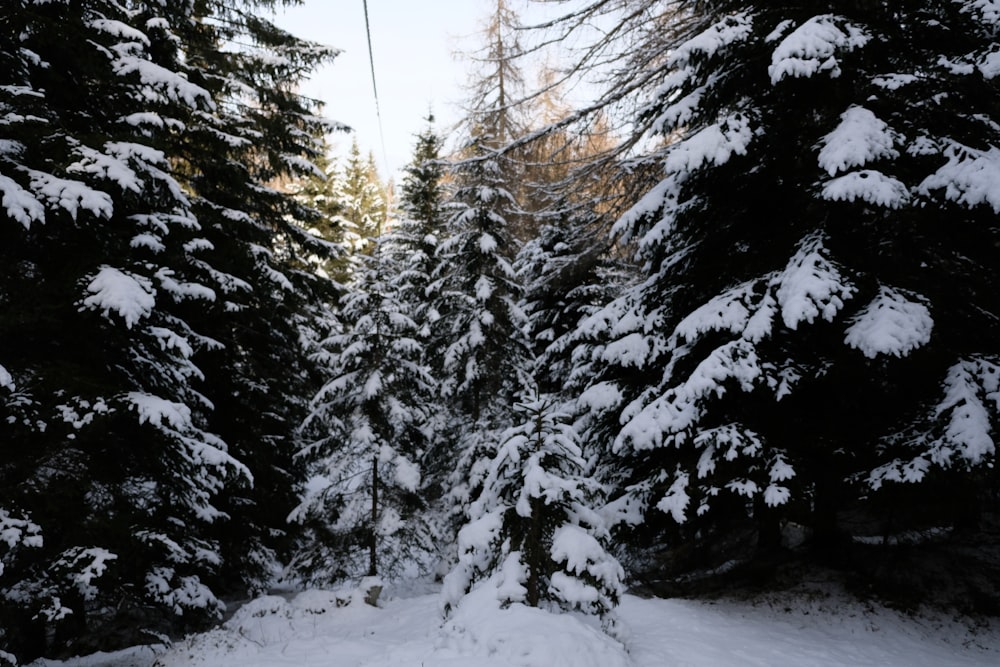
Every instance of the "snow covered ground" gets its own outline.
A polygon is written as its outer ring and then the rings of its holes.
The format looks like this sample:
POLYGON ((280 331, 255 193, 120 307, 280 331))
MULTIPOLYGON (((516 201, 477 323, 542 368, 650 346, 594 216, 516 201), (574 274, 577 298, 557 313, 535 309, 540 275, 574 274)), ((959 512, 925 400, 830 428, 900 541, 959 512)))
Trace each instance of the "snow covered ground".
POLYGON ((242 607, 223 627, 176 643, 172 648, 140 648, 60 662, 38 660, 32 667, 567 667, 794 666, 798 667, 861 666, 951 667, 1000 664, 1000 623, 975 622, 936 611, 910 615, 853 599, 828 585, 819 585, 790 594, 773 594, 757 601, 650 599, 627 596, 618 610, 625 644, 607 637, 591 620, 572 615, 558 615, 517 605, 502 610, 494 603, 495 591, 481 590, 467 597, 442 626, 437 593, 384 596, 380 609, 364 604, 360 595, 315 591, 257 599, 242 607))

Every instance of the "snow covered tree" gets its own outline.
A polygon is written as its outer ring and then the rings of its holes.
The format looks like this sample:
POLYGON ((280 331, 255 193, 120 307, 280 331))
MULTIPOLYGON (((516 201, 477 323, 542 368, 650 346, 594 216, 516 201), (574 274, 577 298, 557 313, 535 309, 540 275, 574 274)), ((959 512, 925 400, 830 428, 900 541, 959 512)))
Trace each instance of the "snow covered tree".
POLYGON ((371 241, 383 233, 388 209, 386 189, 379 179, 372 155, 363 158, 356 140, 353 140, 343 168, 338 195, 342 207, 341 214, 349 230, 354 229, 359 238, 357 250, 372 249, 371 241))
POLYGON ((316 161, 317 171, 291 181, 286 187, 300 203, 315 213, 307 219, 297 221, 309 232, 332 246, 329 258, 312 255, 302 258, 304 264, 340 283, 347 283, 351 273, 351 254, 361 243, 357 230, 343 217, 343 205, 339 193, 342 177, 340 165, 327 148, 316 161))
POLYGON ((406 167, 400 194, 398 218, 394 222, 385 248, 393 255, 393 261, 401 268, 398 277, 403 299, 411 304, 413 314, 424 327, 437 318, 436 313, 429 313, 426 305, 436 300, 428 291, 435 270, 437 247, 444 232, 445 214, 444 210, 446 165, 440 154, 442 141, 433 127, 434 117, 429 114, 426 128, 418 135, 411 163, 406 167))
POLYGON ((517 305, 521 290, 512 266, 514 250, 505 217, 516 204, 501 179, 501 158, 487 152, 456 165, 462 174, 451 205, 452 212, 447 224, 446 237, 439 246, 440 264, 435 278, 439 281, 442 304, 439 330, 442 340, 441 378, 445 395, 457 399, 463 410, 475 420, 488 414, 490 402, 502 396, 514 396, 518 390, 526 352, 521 332, 524 317, 517 305))
POLYGON ((623 519, 653 533, 665 518, 705 537, 716 531, 731 537, 751 525, 758 547, 777 546, 779 522, 790 518, 809 527, 822 554, 835 558, 850 514, 867 516, 868 523, 851 527, 872 534, 965 523, 995 490, 995 452, 998 312, 1000 308, 988 268, 999 264, 996 242, 1000 164, 996 43, 1000 16, 992 2, 927 0, 913 3, 817 3, 677 2, 680 21, 655 66, 639 124, 672 139, 641 159, 661 164, 665 175, 616 225, 619 238, 637 245, 646 280, 581 326, 597 341, 580 370, 592 378, 580 400, 607 416, 590 437, 612 437, 623 492, 615 504, 623 519), (891 506, 872 512, 889 487, 898 496, 891 506))
POLYGON ((537 238, 527 241, 518 254, 514 268, 524 289, 522 306, 527 322, 526 334, 533 354, 536 358, 536 379, 544 392, 566 396, 572 386, 570 382, 574 367, 573 353, 576 348, 575 335, 582 320, 602 308, 621 290, 626 279, 620 262, 611 255, 605 231, 599 224, 600 216, 592 214, 581 220, 569 215, 558 224, 546 224, 540 228, 537 238))
POLYGON ((291 566, 312 582, 321 583, 365 575, 395 578, 427 567, 427 555, 435 552, 421 491, 421 460, 425 447, 425 426, 430 416, 427 403, 433 394, 434 383, 423 363, 423 345, 418 337, 417 326, 400 302, 394 275, 383 264, 378 246, 371 256, 362 256, 354 284, 342 300, 340 317, 345 329, 324 342, 324 348, 331 357, 331 377, 312 401, 312 410, 302 428, 313 437, 299 453, 309 464, 309 476, 299 505, 289 518, 306 526, 306 535, 291 566))
POLYGON ((273 555, 272 521, 264 507, 291 485, 267 479, 282 455, 273 445, 292 429, 280 423, 294 408, 300 364, 293 362, 305 311, 273 290, 281 261, 270 252, 291 203, 262 186, 279 171, 298 168, 315 149, 301 138, 315 135, 314 109, 293 100, 288 89, 302 72, 330 51, 298 42, 235 6, 222 8, 199 2, 43 2, 19 0, 6 9, 0 39, 0 112, 9 131, 0 145, 0 298, 2 490, 0 512, 29 535, 4 558, 0 603, 1 645, 22 657, 136 641, 144 630, 169 630, 220 615, 222 590, 247 586, 265 575, 273 555), (248 387, 287 390, 288 401, 269 401, 269 412, 248 387), (245 38, 240 53, 219 50, 237 34, 245 38), (265 64, 266 54, 283 49, 287 64, 265 64), (251 89, 268 97, 245 105, 251 89), (125 621, 133 634, 120 633, 114 625, 125 621))
POLYGON ((444 422, 428 454, 432 468, 446 476, 447 506, 444 510, 456 524, 462 521, 471 499, 482 480, 483 466, 490 456, 497 434, 507 426, 510 408, 527 379, 528 350, 523 336, 524 318, 518 304, 521 290, 512 266, 514 251, 505 216, 514 202, 510 194, 504 187, 497 156, 483 147, 479 156, 460 162, 455 168, 461 171, 455 193, 448 205, 451 212, 443 239, 438 248, 438 266, 428 293, 437 298, 428 305, 440 316, 432 326, 427 359, 439 383, 442 403, 449 408, 441 418, 444 422))
POLYGON ((442 595, 447 609, 453 606, 472 588, 484 585, 496 586, 498 599, 504 604, 519 602, 532 606, 549 606, 598 615, 611 625, 611 613, 623 591, 623 568, 606 552, 603 542, 610 538, 604 521, 594 509, 602 491, 592 477, 576 440, 576 433, 547 397, 532 395, 516 406, 518 423, 503 432, 486 472, 481 491, 471 507, 469 523, 459 532, 459 562, 446 578, 442 595))

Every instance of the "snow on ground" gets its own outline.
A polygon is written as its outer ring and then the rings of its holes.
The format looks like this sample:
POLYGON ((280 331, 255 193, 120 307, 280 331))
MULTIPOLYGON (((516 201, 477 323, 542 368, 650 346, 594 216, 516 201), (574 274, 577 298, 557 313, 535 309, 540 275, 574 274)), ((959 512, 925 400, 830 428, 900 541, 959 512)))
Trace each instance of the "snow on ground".
POLYGON ((625 646, 607 636, 589 619, 571 615, 557 615, 519 605, 500 610, 493 593, 482 588, 465 599, 442 626, 438 593, 385 596, 379 609, 365 604, 359 594, 308 591, 295 595, 262 597, 243 606, 223 627, 179 641, 171 649, 145 647, 65 661, 36 661, 31 667, 661 667, 776 666, 814 667, 855 666, 957 667, 1000 664, 1000 625, 930 611, 911 615, 854 599, 823 584, 789 594, 772 594, 761 600, 705 600, 624 598, 619 613, 625 646))

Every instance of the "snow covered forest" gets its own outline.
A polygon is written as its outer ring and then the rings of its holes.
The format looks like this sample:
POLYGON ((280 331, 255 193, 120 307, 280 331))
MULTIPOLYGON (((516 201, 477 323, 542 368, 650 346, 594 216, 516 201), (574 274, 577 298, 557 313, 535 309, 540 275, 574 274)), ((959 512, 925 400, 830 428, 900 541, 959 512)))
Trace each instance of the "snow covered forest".
MULTIPOLYGON (((977 616, 1000 614, 1000 481, 996 464, 1000 389, 1000 0, 806 0, 778 3, 725 0, 531 0, 558 8, 558 19, 525 25, 513 0, 491 0, 470 68, 466 119, 455 128, 416 118, 412 159, 399 183, 388 182, 356 141, 345 158, 332 157, 331 142, 350 141, 336 111, 299 94, 299 84, 338 50, 299 39, 274 25, 273 10, 294 0, 3 0, 0 20, 0 666, 164 642, 216 626, 234 604, 277 590, 331 589, 374 577, 386 588, 437 584, 439 604, 412 603, 407 612, 482 633, 466 601, 488 599, 545 629, 562 616, 588 619, 609 647, 629 640, 642 600, 619 606, 628 590, 666 598, 749 588, 773 594, 804 572, 826 572, 854 594, 911 609, 927 603, 977 616)), ((264 596, 234 620, 293 614, 279 598, 264 596)))

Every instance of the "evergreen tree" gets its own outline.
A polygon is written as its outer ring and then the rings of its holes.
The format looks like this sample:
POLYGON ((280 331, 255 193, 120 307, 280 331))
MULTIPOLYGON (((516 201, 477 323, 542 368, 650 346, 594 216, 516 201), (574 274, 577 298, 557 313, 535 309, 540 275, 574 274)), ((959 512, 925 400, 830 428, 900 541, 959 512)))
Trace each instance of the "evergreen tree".
POLYGON ((312 437, 299 454, 310 463, 310 478, 290 519, 306 525, 307 533, 292 565, 311 582, 324 583, 362 575, 392 577, 417 573, 427 566, 427 555, 435 551, 421 494, 421 460, 426 444, 427 403, 435 387, 423 362, 423 346, 417 336, 417 327, 400 301, 395 276, 377 248, 372 256, 363 256, 350 291, 343 297, 340 316, 346 328, 323 342, 332 359, 330 379, 312 401, 312 410, 303 427, 312 437))
POLYGON ((584 220, 569 215, 559 224, 546 224, 540 228, 537 238, 528 241, 518 253, 515 268, 524 290, 522 305, 527 321, 526 333, 531 350, 536 359, 536 378, 543 391, 568 398, 573 386, 575 336, 582 321, 602 308, 621 290, 627 278, 621 263, 613 258, 596 214, 590 214, 584 220))
POLYGON ((373 157, 369 154, 367 159, 363 158, 356 140, 354 140, 350 148, 343 171, 339 194, 342 212, 347 228, 355 231, 359 238, 357 250, 372 251, 371 241, 381 235, 384 230, 387 216, 388 206, 385 188, 379 180, 373 157))
POLYGON ((605 523, 594 508, 602 490, 591 477, 576 440, 576 433, 548 398, 529 395, 526 401, 517 405, 518 423, 502 433, 496 453, 488 464, 482 488, 470 511, 470 521, 459 534, 459 562, 445 580, 443 593, 447 607, 455 605, 465 593, 487 581, 498 588, 498 598, 505 604, 520 602, 536 607, 543 605, 599 615, 611 626, 611 612, 623 591, 623 569, 606 551, 602 543, 609 537, 605 523))
POLYGON ((429 114, 426 128, 417 138, 411 163, 406 167, 400 194, 399 213, 387 240, 388 249, 395 257, 394 261, 401 267, 398 277, 402 298, 411 304, 411 311, 424 328, 437 318, 437 314, 427 310, 426 305, 437 300, 428 292, 435 269, 437 248, 444 232, 445 164, 440 155, 442 141, 433 128, 434 116, 429 114))
POLYGON ((988 176, 1000 169, 994 48, 1000 16, 985 3, 923 1, 901 5, 889 3, 676 3, 685 15, 662 59, 662 77, 638 123, 678 139, 644 156, 662 165, 667 175, 617 223, 619 238, 637 244, 647 279, 580 328, 599 340, 580 370, 592 378, 583 398, 608 416, 590 437, 612 437, 623 492, 615 507, 648 536, 669 520, 710 542, 713 534, 730 540, 750 527, 757 548, 777 547, 780 521, 792 519, 811 528, 820 556, 835 559, 845 545, 846 515, 865 517, 859 528, 870 537, 934 525, 966 525, 995 492, 994 457, 997 303, 987 267, 996 266, 997 190, 988 176))
POLYGON ((305 315, 295 300, 273 290, 280 260, 271 252, 290 202, 262 187, 276 172, 293 168, 315 151, 298 137, 313 136, 312 110, 294 101, 288 89, 300 73, 330 52, 301 44, 237 8, 185 2, 75 3, 17 0, 0 30, 0 110, 10 130, 0 149, 0 264, 0 317, 3 467, 0 513, 6 526, 0 607, 0 646, 24 658, 54 650, 77 651, 136 641, 144 630, 173 630, 221 615, 220 594, 263 580, 275 551, 269 501, 291 491, 287 478, 272 484, 282 453, 272 446, 291 431, 283 422, 301 391, 294 360, 305 315), (218 48, 239 33, 258 48, 236 53, 218 48), (288 65, 265 64, 267 53, 285 48, 288 65), (260 400, 278 386, 290 397, 284 404, 260 400), (249 89, 261 93, 251 110, 243 96, 249 89))
POLYGON ((442 405, 447 406, 438 419, 438 435, 428 453, 432 469, 439 469, 446 476, 444 504, 440 511, 454 530, 465 520, 467 509, 482 481, 483 467, 493 451, 498 433, 506 427, 511 407, 527 376, 528 350, 523 338, 524 316, 519 307, 520 289, 512 265, 513 249, 505 218, 514 200, 503 187, 497 156, 483 149, 480 157, 461 162, 455 167, 462 172, 453 198, 447 205, 451 215, 438 250, 438 265, 428 293, 437 299, 427 306, 440 316, 431 328, 427 359, 438 382, 442 405))
POLYGON ((523 372, 526 352, 521 333, 525 318, 517 305, 521 290, 512 267, 514 251, 505 216, 513 210, 515 202, 502 181, 501 157, 485 152, 475 158, 460 162, 455 169, 462 173, 451 206, 452 212, 447 224, 447 235, 439 247, 440 264, 436 278, 440 283, 442 321, 439 328, 444 342, 441 365, 444 395, 458 399, 463 411, 475 421, 489 414, 489 404, 498 397, 512 397, 523 372))
POLYGON ((347 283, 351 273, 351 252, 360 245, 360 239, 356 232, 343 216, 343 204, 339 195, 342 179, 341 169, 336 159, 330 156, 328 147, 316 161, 317 171, 290 182, 286 187, 295 196, 296 200, 316 214, 298 222, 309 232, 330 245, 329 258, 313 254, 304 258, 304 264, 339 283, 347 283))

